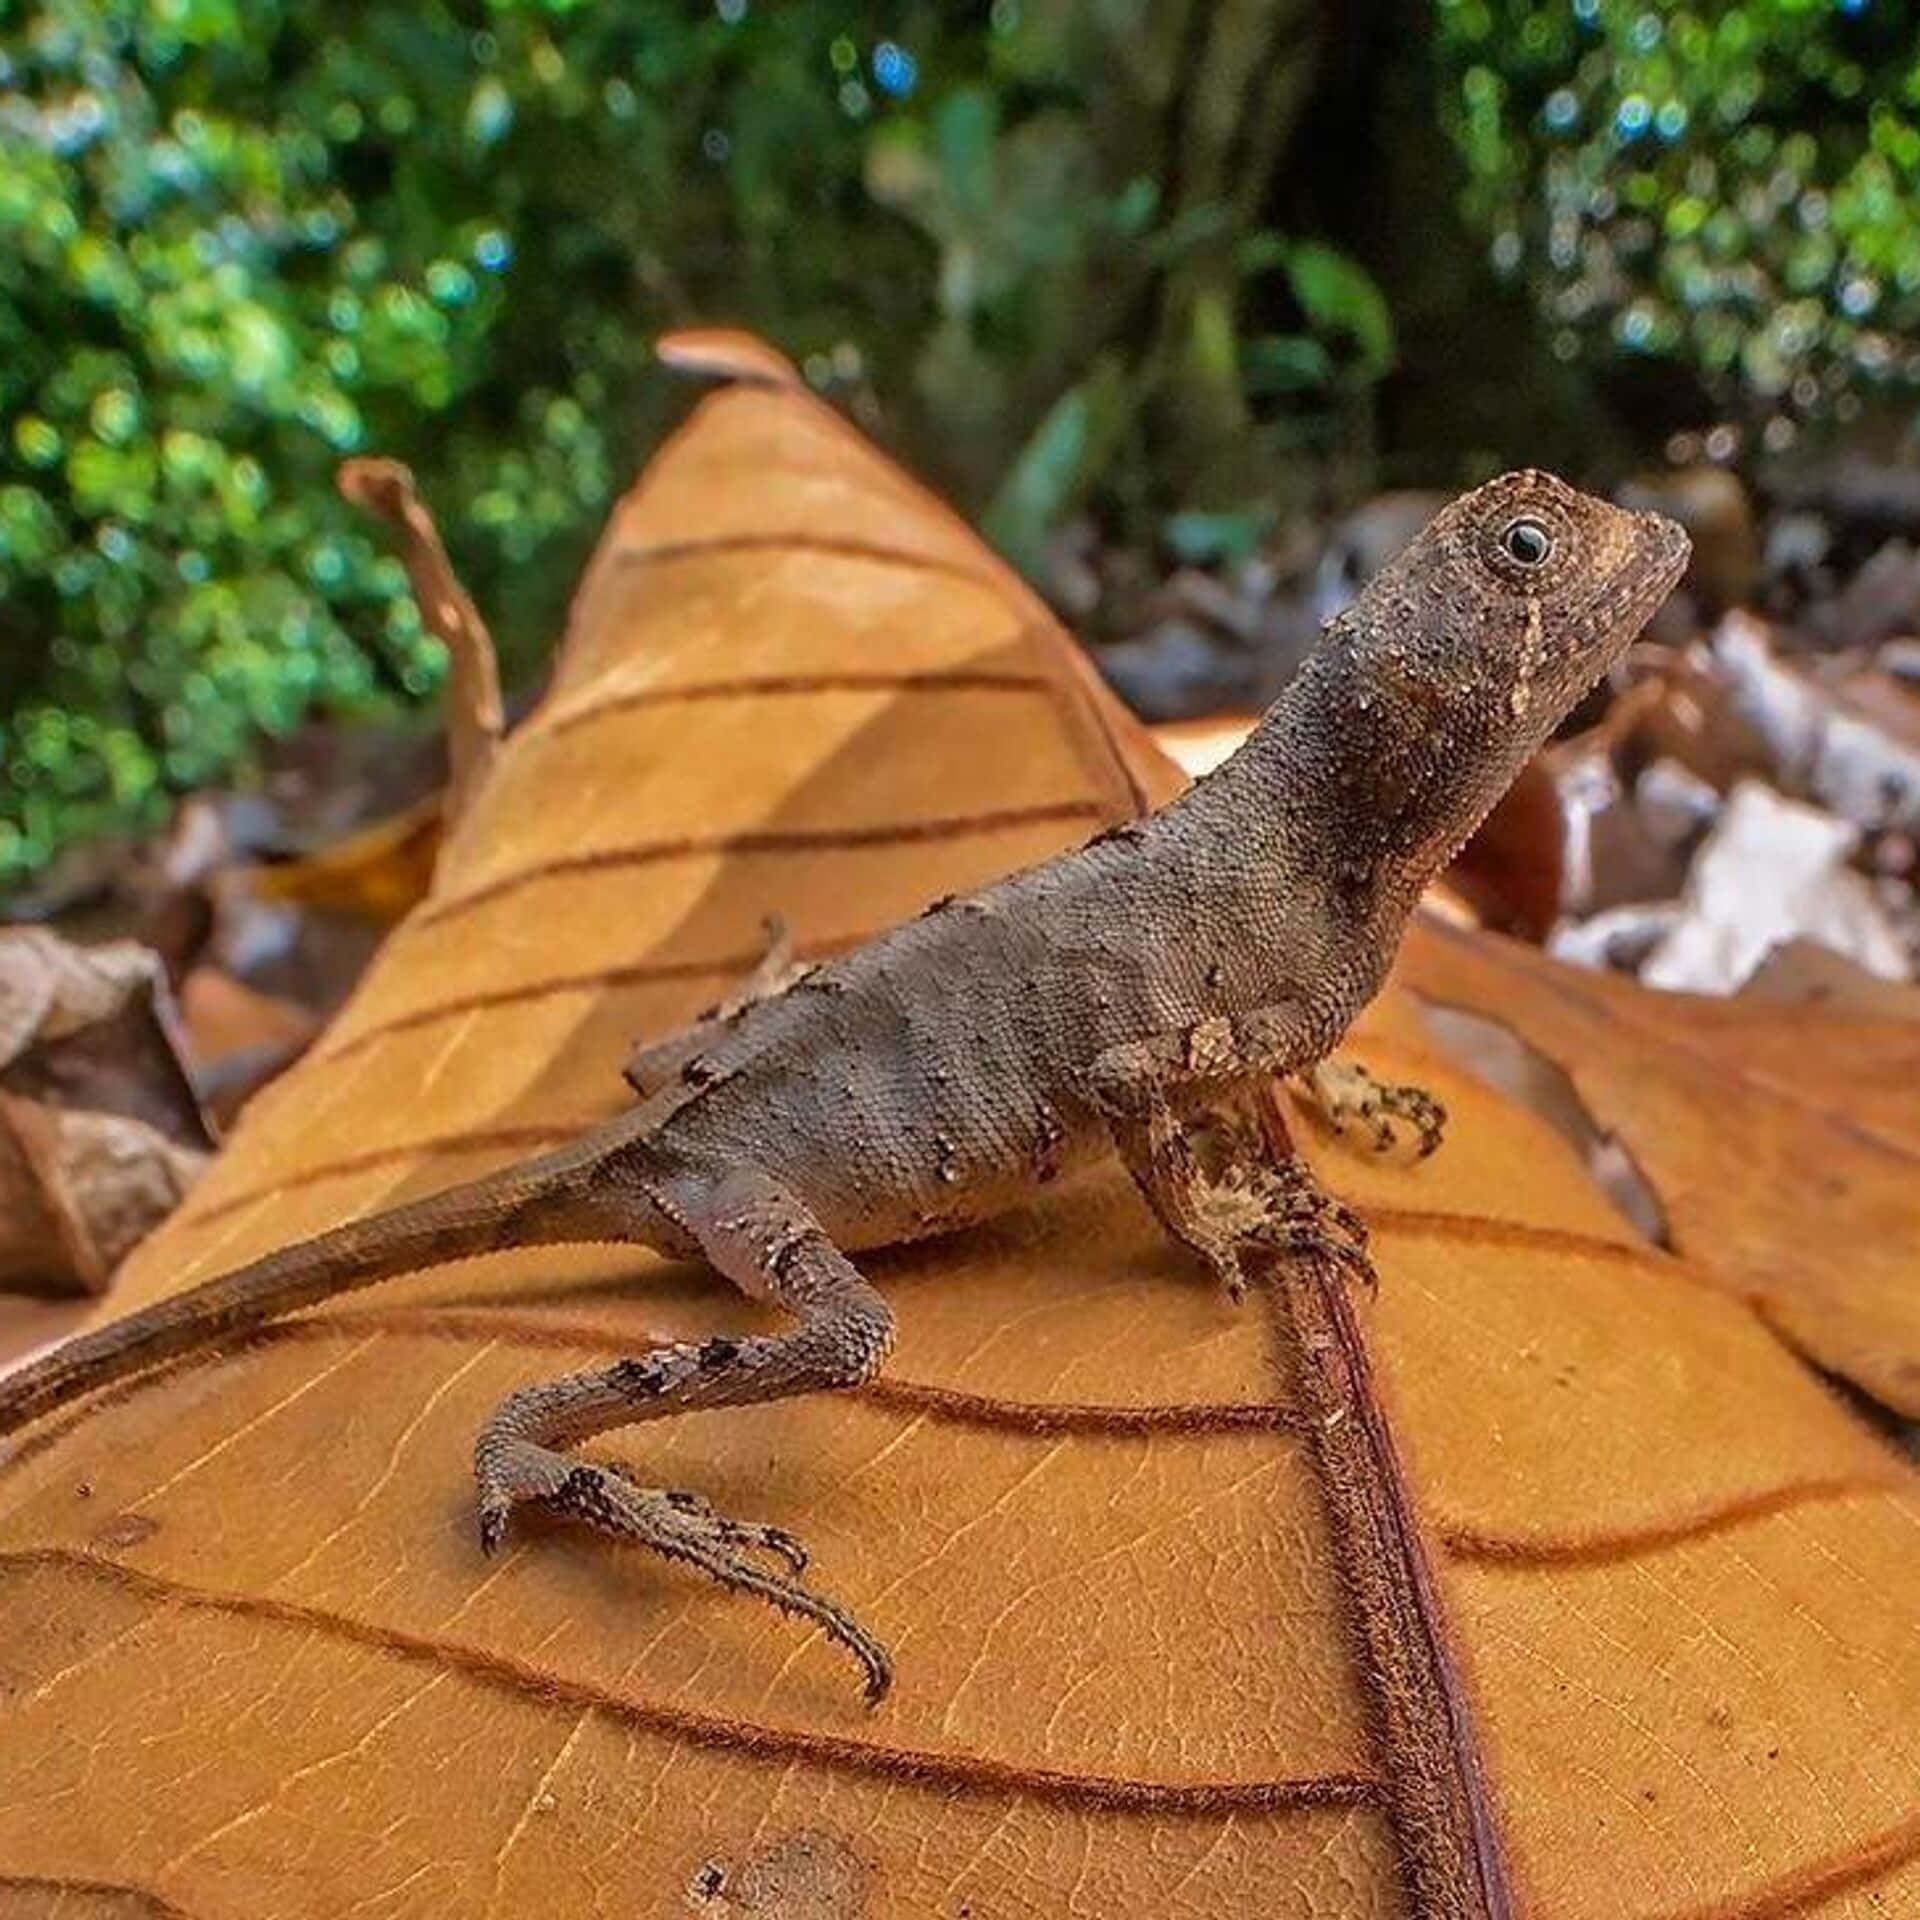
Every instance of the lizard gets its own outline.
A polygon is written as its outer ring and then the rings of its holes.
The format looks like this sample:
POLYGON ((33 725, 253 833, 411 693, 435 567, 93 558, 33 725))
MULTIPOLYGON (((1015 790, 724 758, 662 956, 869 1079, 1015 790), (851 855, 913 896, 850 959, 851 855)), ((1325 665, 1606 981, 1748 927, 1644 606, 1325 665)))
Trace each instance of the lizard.
MULTIPOLYGON (((1590 497, 1540 470, 1497 478, 1452 503, 1326 627, 1296 676, 1232 757, 1164 806, 803 970, 772 954, 744 989, 678 1037, 641 1050, 628 1070, 638 1102, 551 1152, 327 1231, 73 1339, 0 1382, 0 1436, 82 1393, 378 1279, 507 1247, 574 1241, 639 1243, 671 1258, 697 1258, 790 1320, 780 1332, 677 1342, 509 1394, 473 1446, 481 1545, 497 1551, 515 1509, 529 1503, 656 1552, 812 1621, 859 1663, 871 1702, 891 1684, 889 1653, 849 1610, 805 1581, 807 1553, 789 1532, 722 1515, 698 1493, 657 1487, 575 1450, 599 1433, 673 1414, 861 1385, 878 1373, 895 1339, 890 1307, 849 1256, 984 1221, 1092 1156, 1116 1150, 1161 1221, 1238 1297, 1245 1222, 1215 1203, 1185 1142, 1209 1102, 1277 1075, 1313 1075, 1382 983, 1415 903, 1531 756, 1635 636, 1684 570, 1689 542, 1674 522, 1590 497)), ((1331 1249, 1370 1276, 1362 1228, 1295 1157, 1281 1186, 1290 1245, 1331 1249)))

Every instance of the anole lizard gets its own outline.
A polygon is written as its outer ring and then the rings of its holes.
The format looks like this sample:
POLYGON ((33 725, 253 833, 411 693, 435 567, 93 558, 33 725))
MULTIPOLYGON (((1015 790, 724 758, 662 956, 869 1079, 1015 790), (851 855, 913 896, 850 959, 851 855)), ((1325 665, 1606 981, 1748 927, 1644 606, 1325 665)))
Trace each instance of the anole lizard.
MULTIPOLYGON (((647 1487, 570 1451, 594 1434, 674 1413, 859 1385, 881 1368, 895 1335, 891 1311, 848 1254, 977 1223, 1102 1148, 1116 1147, 1162 1220, 1237 1293, 1236 1228, 1200 1187, 1183 1128, 1214 1099, 1263 1075, 1312 1072, 1381 985, 1413 904, 1543 740, 1635 635, 1683 571, 1688 541, 1669 520, 1608 505, 1539 472, 1514 472, 1455 502, 1329 626, 1300 673, 1233 758, 1171 804, 787 979, 769 976, 682 1036, 641 1052, 629 1069, 640 1103, 553 1153, 319 1235, 70 1342, 0 1383, 0 1435, 89 1389, 346 1290, 430 1264, 538 1242, 615 1240, 705 1260, 749 1295, 787 1310, 789 1332, 673 1345, 513 1393, 485 1424, 474 1447, 482 1545, 497 1548, 516 1505, 531 1501, 688 1564, 817 1622, 860 1662, 874 1700, 892 1677, 887 1652, 844 1608, 802 1583, 806 1555, 784 1531, 722 1517, 697 1495, 647 1487)), ((1299 1165, 1288 1191, 1294 1233, 1353 1253, 1355 1226, 1299 1165)))

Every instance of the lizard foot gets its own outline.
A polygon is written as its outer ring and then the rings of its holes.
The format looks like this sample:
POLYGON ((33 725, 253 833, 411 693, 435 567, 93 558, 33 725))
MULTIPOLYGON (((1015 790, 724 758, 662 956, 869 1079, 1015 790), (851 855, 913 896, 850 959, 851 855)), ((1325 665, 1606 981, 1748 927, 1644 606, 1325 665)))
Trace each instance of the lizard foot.
POLYGON ((1380 1276, 1367 1249, 1367 1223, 1342 1200, 1338 1200, 1304 1171, 1280 1183, 1275 1209, 1261 1230, 1261 1238, 1298 1258, 1330 1260, 1370 1293, 1379 1292, 1380 1276))
POLYGON ((1290 1151, 1281 1162, 1270 1159, 1257 1132, 1248 1131, 1245 1116, 1228 1106, 1181 1118, 1163 1107, 1151 1110, 1142 1122, 1115 1125, 1116 1138, 1131 1170, 1160 1220, 1174 1236, 1201 1257, 1236 1306, 1244 1299, 1248 1284, 1243 1260, 1249 1249, 1328 1258, 1372 1292, 1378 1283, 1367 1249, 1367 1229, 1358 1214, 1321 1188, 1305 1161, 1290 1151))
POLYGON ((1275 1223, 1275 1236, 1290 1255, 1330 1260, 1371 1293, 1380 1291, 1380 1276, 1367 1249, 1367 1223, 1347 1204, 1317 1186, 1288 1184, 1281 1214, 1275 1223))
POLYGON ((1322 1060, 1306 1076, 1306 1087, 1330 1126, 1343 1136, 1362 1131, 1375 1152, 1387 1153, 1405 1144, 1410 1130, 1417 1158, 1428 1158, 1442 1143, 1448 1114, 1440 1101, 1416 1084, 1382 1082, 1361 1064, 1348 1060, 1322 1060))
POLYGON ((1294 1258, 1313 1257, 1328 1259, 1372 1294, 1379 1283, 1369 1252, 1369 1233, 1356 1211, 1321 1188, 1302 1161, 1278 1170, 1267 1168, 1251 1175, 1238 1174, 1190 1191, 1179 1236, 1205 1259, 1236 1305, 1243 1299, 1247 1284, 1241 1258, 1248 1247, 1276 1250, 1294 1258))
POLYGON ((642 1486, 625 1467, 580 1461, 532 1442, 518 1441, 491 1453, 481 1476, 479 1523, 482 1549, 492 1555, 504 1540, 511 1512, 517 1504, 530 1503, 699 1569, 728 1589, 754 1595, 791 1614, 809 1619, 852 1656, 863 1671, 868 1704, 878 1704, 892 1685, 892 1661, 884 1646, 838 1603, 800 1583, 808 1558, 798 1540, 781 1528, 729 1519, 698 1493, 642 1486), (777 1570, 756 1554, 780 1561, 777 1570))
POLYGON ((1155 1106, 1147 1120, 1143 1186, 1163 1224, 1204 1262, 1235 1307, 1243 1303, 1248 1286, 1238 1251, 1267 1216, 1267 1203, 1233 1167, 1215 1168, 1207 1164, 1218 1152, 1204 1124, 1189 1132, 1165 1107, 1155 1106))
POLYGON ((1359 1213, 1321 1187, 1302 1162, 1294 1162, 1272 1177, 1270 1207, 1254 1237, 1295 1257, 1319 1257, 1330 1261, 1371 1294, 1378 1291, 1378 1276, 1369 1252, 1369 1231, 1359 1213))

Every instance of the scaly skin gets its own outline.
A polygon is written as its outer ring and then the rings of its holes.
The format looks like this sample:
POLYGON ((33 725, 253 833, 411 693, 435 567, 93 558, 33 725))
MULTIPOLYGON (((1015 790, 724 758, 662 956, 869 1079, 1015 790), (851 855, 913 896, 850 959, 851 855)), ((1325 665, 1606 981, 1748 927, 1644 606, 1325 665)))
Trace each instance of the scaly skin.
MULTIPOLYGON (((504 1246, 599 1238, 703 1257, 749 1293, 784 1305, 799 1322, 789 1334, 678 1345, 511 1395, 475 1446, 483 1545, 497 1546, 514 1505, 531 1499, 695 1566, 819 1623, 857 1658, 877 1699, 892 1672, 884 1650, 839 1607, 800 1582, 805 1556, 788 1535, 719 1517, 698 1496, 644 1488, 567 1450, 595 1432, 667 1413, 861 1383, 882 1365, 893 1338, 892 1315, 846 1254, 980 1221, 1087 1157, 1117 1146, 1163 1221, 1236 1287, 1235 1232, 1197 1191, 1181 1153, 1181 1117, 1255 1076, 1314 1069, 1379 987, 1415 901, 1578 698, 1622 652, 1681 574, 1688 543, 1671 521, 1610 506, 1539 472, 1496 480, 1450 506, 1328 629, 1312 658, 1234 758, 1157 814, 926 914, 859 949, 741 1003, 635 1064, 641 1104, 558 1152, 332 1231, 77 1339, 0 1383, 0 1435, 80 1393, 354 1286, 504 1246)), ((1324 1230, 1351 1260, 1357 1224, 1328 1213, 1324 1230)))

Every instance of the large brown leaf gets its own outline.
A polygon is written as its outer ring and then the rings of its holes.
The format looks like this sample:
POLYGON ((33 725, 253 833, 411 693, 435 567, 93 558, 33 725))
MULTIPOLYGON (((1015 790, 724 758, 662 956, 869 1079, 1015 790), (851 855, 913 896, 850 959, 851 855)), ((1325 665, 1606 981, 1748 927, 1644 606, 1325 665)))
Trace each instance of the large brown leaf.
MULTIPOLYGON (((1920 1906, 1920 1686, 1913 1481, 1735 1299, 1634 1238, 1551 1130, 1434 1056, 1409 1002, 1389 999, 1361 1036, 1372 1065, 1434 1084, 1455 1114, 1448 1147, 1418 1168, 1370 1162, 1308 1131, 1321 1171, 1374 1221, 1383 1286, 1318 1327, 1297 1288, 1235 1313, 1165 1244, 1116 1171, 1081 1179, 988 1231, 872 1263, 902 1322, 888 1377, 862 1394, 689 1419, 619 1437, 619 1456, 805 1535, 824 1581, 896 1647, 896 1693, 869 1716, 840 1656, 803 1628, 636 1554, 533 1528, 493 1567, 473 1545, 465 1462, 475 1423, 513 1385, 660 1334, 754 1325, 756 1313, 703 1273, 605 1249, 549 1250, 419 1275, 49 1424, 0 1479, 0 1912, 276 1914, 1368 1915, 1408 1913, 1407 1885, 1492 1887, 1476 1909, 1562 1916, 1892 1915, 1920 1906), (1422 1827, 1423 1782, 1451 1780, 1486 1832, 1422 1827)), ((757 352, 746 384, 710 398, 620 509, 581 592, 550 698, 509 746, 446 853, 431 900, 400 929, 333 1033, 256 1104, 202 1187, 123 1275, 125 1305, 178 1288, 292 1235, 499 1162, 616 1105, 626 1046, 708 1000, 754 955, 769 910, 824 949, 1076 838, 1169 781, 1087 684, 1040 609, 964 530, 757 352)))

